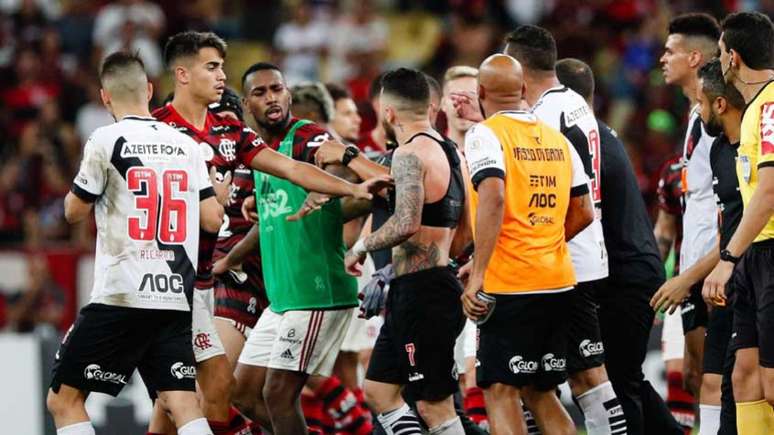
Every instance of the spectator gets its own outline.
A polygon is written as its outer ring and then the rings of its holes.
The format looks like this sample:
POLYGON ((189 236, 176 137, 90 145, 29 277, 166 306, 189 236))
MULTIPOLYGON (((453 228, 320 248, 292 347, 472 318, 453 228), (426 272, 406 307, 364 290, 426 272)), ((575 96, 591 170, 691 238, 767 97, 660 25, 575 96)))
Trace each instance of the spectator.
POLYGON ((21 170, 22 168, 18 158, 10 158, 4 162, 0 167, 0 241, 3 245, 16 244, 21 242, 24 238, 23 227, 23 214, 27 206, 26 196, 20 186, 21 170))
POLYGON ((9 134, 13 137, 17 137, 28 123, 36 117, 40 108, 49 100, 57 98, 61 92, 61 84, 54 82, 46 82, 41 76, 41 62, 40 53, 29 47, 25 47, 18 50, 15 65, 15 77, 14 84, 3 92, 3 101, 10 116, 9 134))
POLYGON ((101 100, 99 92, 99 85, 95 79, 88 82, 87 87, 88 102, 79 108, 76 117, 76 131, 81 143, 84 143, 89 137, 93 131, 100 127, 114 123, 113 118, 104 106, 101 100))
POLYGON ((125 50, 138 52, 145 65, 149 77, 156 78, 161 74, 163 67, 158 39, 164 30, 165 24, 165 16, 162 10, 158 5, 146 0, 119 0, 103 7, 97 15, 94 28, 93 39, 95 46, 101 49, 102 58, 113 52, 125 50))
POLYGON ((313 81, 318 80, 320 62, 325 52, 325 45, 328 38, 328 23, 318 19, 313 18, 311 6, 303 0, 295 4, 291 3, 292 15, 292 20, 281 25, 276 32, 274 39, 274 47, 287 82, 292 85, 304 81, 313 81))
POLYGON ((386 53, 389 29, 385 20, 374 13, 372 0, 362 0, 355 3, 352 14, 344 15, 334 23, 329 45, 330 55, 329 68, 330 80, 336 82, 345 82, 359 76, 365 76, 370 81, 378 72, 378 67, 382 62, 386 53), (375 65, 377 69, 376 74, 372 73, 375 65))
POLYGON ((3 304, 5 309, 5 319, 9 328, 17 332, 29 332, 42 325, 47 325, 57 328, 63 316, 65 301, 64 291, 52 280, 47 261, 44 256, 34 255, 28 258, 28 269, 29 283, 28 288, 6 299, 3 304))
POLYGON ((357 106, 348 92, 343 87, 329 82, 326 87, 334 102, 334 113, 332 121, 330 124, 332 128, 332 133, 336 134, 345 144, 354 144, 359 140, 360 125, 362 120, 357 110, 357 106))

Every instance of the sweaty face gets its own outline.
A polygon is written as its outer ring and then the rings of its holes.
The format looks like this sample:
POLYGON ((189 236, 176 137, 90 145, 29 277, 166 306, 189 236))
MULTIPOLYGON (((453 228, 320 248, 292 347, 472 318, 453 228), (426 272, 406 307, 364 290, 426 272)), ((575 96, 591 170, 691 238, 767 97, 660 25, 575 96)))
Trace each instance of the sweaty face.
POLYGON ((209 104, 220 101, 222 95, 225 88, 225 84, 226 76, 223 70, 223 65, 224 61, 217 49, 210 47, 206 47, 199 50, 198 54, 187 63, 187 68, 190 78, 190 85, 191 91, 195 97, 205 101, 209 104))
POLYGON ((355 142, 358 140, 361 121, 361 117, 358 113, 357 108, 354 102, 351 98, 341 98, 335 102, 335 114, 331 124, 334 130, 344 139, 350 142, 355 142))
POLYGON ((444 112, 449 123, 449 129, 463 133, 473 126, 473 122, 460 118, 453 106, 450 95, 455 92, 468 92, 477 93, 477 80, 473 77, 463 77, 457 79, 451 80, 446 83, 444 87, 444 95, 441 104, 441 108, 444 112))
POLYGON ((702 80, 700 83, 697 94, 701 119, 708 133, 713 136, 717 136, 724 131, 718 115, 715 112, 715 106, 703 90, 702 80))
POLYGON ((267 129, 275 129, 284 127, 289 117, 289 111, 291 96, 281 73, 276 70, 270 69, 255 72, 248 76, 245 81, 246 106, 258 125, 267 129))
POLYGON ((690 53, 686 46, 685 37, 680 34, 670 34, 665 44, 665 51, 660 60, 665 81, 668 84, 679 84, 692 72, 688 62, 688 58, 690 53))

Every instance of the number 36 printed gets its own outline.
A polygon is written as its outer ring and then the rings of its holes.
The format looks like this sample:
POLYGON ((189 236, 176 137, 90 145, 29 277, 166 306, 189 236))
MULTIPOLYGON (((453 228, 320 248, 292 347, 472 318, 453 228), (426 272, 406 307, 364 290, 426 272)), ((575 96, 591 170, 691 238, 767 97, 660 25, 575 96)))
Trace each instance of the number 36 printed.
POLYGON ((150 241, 157 238, 162 243, 181 244, 185 242, 187 234, 187 204, 184 198, 176 198, 175 195, 188 190, 188 174, 182 170, 166 170, 161 174, 162 188, 162 193, 159 201, 158 175, 154 169, 142 167, 132 167, 127 171, 126 178, 128 190, 135 194, 135 207, 137 211, 141 212, 141 216, 130 216, 127 221, 129 238, 139 241, 150 241))

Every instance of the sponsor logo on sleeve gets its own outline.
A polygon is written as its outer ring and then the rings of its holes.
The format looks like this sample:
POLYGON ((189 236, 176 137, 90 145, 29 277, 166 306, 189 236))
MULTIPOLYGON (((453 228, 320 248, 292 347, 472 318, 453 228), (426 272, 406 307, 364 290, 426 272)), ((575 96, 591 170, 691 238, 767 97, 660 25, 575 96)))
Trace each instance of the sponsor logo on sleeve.
POLYGON ((774 154, 774 102, 770 102, 763 105, 761 115, 760 135, 761 137, 761 155, 774 154))

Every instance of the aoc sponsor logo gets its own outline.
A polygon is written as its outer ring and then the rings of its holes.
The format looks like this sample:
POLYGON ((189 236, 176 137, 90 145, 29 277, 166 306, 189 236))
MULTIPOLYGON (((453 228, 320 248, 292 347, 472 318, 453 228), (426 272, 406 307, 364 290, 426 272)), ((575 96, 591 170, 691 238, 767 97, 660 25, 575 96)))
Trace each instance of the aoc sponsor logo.
POLYGON ((566 368, 566 359, 562 358, 556 358, 553 353, 548 353, 542 357, 542 363, 544 371, 564 371, 566 368))
POLYGON ((195 379, 196 375, 196 370, 194 366, 187 366, 182 362, 176 362, 171 366, 170 371, 173 376, 178 379, 182 379, 186 378, 195 379))
POLYGON ((115 384, 124 385, 128 382, 125 375, 103 370, 99 364, 89 364, 84 371, 84 376, 86 380, 114 383, 115 384))
POLYGON ((589 357, 595 355, 600 355, 604 353, 604 347, 602 342, 592 342, 588 339, 585 339, 580 342, 579 349, 580 353, 585 357, 589 357))
POLYGON ((533 374, 537 372, 539 366, 537 361, 524 360, 522 356, 516 355, 510 359, 509 363, 509 367, 511 371, 515 374, 533 374))

